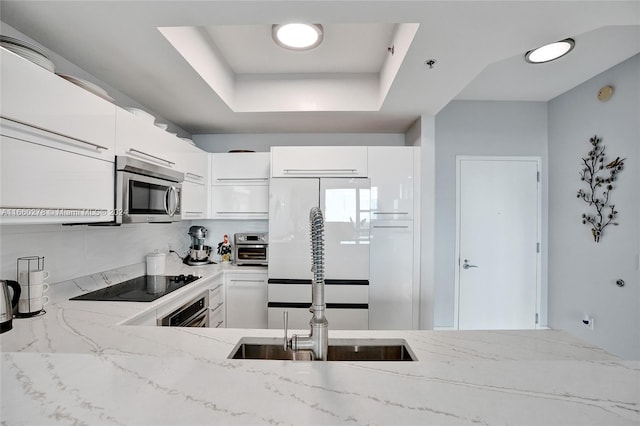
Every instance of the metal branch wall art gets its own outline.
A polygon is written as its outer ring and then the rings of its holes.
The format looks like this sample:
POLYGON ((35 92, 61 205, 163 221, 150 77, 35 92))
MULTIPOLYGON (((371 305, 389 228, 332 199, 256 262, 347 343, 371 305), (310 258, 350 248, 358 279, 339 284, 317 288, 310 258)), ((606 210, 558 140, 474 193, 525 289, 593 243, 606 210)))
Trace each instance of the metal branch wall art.
POLYGON ((600 145, 601 139, 594 135, 590 140, 592 148, 582 160, 582 168, 579 174, 582 182, 588 184, 588 190, 579 189, 576 198, 580 198, 595 209, 595 213, 582 213, 582 223, 591 226, 591 230, 595 243, 599 242, 605 228, 609 225, 619 225, 614 220, 618 213, 610 202, 611 193, 618 176, 623 169, 625 160, 618 157, 614 160, 605 164, 605 147, 600 145))

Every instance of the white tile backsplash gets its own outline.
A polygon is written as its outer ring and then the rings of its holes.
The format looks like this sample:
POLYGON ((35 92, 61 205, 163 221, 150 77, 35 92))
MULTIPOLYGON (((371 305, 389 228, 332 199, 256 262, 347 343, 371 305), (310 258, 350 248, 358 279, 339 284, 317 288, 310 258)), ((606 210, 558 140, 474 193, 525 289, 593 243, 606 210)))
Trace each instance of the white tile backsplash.
POLYGON ((143 262, 146 255, 156 249, 167 252, 170 244, 172 250, 185 253, 189 245, 189 238, 187 234, 191 222, 180 222, 171 224, 135 224, 116 227, 103 227, 48 225, 10 225, 0 226, 0 278, 16 280, 17 257, 26 256, 45 256, 45 269, 50 272, 48 283, 54 283, 143 262))

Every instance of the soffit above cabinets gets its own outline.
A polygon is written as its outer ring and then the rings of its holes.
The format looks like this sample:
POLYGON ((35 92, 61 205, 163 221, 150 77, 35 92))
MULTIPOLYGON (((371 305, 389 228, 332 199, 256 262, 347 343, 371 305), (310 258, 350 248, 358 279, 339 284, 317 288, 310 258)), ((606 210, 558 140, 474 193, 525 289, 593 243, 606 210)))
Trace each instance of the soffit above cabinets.
MULTIPOLYGON (((88 73, 78 76, 116 90, 191 133, 298 133, 321 132, 404 133, 420 115, 434 116, 453 99, 547 101, 640 52, 640 3, 636 0, 547 1, 471 0, 441 1, 354 0, 256 1, 140 1, 2 0, 2 21, 88 73), (271 25, 299 21, 320 24, 325 28, 323 45, 305 52, 283 52, 271 41, 271 25), (567 37, 576 39, 576 47, 569 55, 547 64, 525 64, 524 52, 567 37), (432 58, 436 61, 432 68, 424 64, 432 58), (385 50, 394 45, 394 56, 385 50)), ((57 70, 69 74, 61 60, 57 70)), ((114 93, 118 105, 128 106, 114 93)))
POLYGON ((418 29, 419 24, 403 23, 399 24, 387 23, 323 24, 325 36, 321 44, 311 50, 293 51, 278 46, 271 38, 271 25, 249 25, 190 27, 161 27, 160 31, 180 54, 233 112, 379 111, 418 29))

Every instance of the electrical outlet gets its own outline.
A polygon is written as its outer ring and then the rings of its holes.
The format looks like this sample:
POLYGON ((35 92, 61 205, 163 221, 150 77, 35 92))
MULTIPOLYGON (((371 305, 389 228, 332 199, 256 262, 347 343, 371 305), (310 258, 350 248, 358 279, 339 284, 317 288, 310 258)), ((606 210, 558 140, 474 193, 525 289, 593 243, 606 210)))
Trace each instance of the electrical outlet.
POLYGON ((593 331, 594 329, 594 318, 592 317, 590 317, 586 314, 585 314, 582 321, 584 325, 588 327, 589 329, 593 331))

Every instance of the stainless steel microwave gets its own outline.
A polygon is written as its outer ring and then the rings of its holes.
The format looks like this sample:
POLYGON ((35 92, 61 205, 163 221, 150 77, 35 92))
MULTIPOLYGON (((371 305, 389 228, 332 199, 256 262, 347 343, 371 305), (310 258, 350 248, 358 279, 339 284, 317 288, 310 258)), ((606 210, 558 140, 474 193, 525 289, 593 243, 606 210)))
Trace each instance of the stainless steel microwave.
POLYGON ((116 156, 116 212, 115 219, 116 223, 161 223, 181 221, 181 213, 180 215, 183 174, 174 170, 126 156, 116 156))

